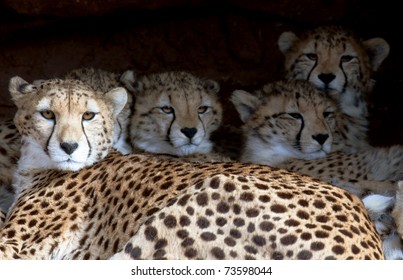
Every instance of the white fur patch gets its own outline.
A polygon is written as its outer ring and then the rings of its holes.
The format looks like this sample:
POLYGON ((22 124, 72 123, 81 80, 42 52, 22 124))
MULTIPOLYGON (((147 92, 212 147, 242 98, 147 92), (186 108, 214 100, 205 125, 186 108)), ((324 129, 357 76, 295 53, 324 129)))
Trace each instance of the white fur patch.
POLYGON ((46 97, 42 99, 41 99, 38 103, 36 107, 36 110, 39 111, 49 110, 50 106, 50 98, 46 97))
POLYGON ((395 201, 395 198, 393 197, 376 194, 372 194, 363 198, 362 200, 367 210, 376 213, 380 212, 384 212, 385 210, 393 205, 395 201))

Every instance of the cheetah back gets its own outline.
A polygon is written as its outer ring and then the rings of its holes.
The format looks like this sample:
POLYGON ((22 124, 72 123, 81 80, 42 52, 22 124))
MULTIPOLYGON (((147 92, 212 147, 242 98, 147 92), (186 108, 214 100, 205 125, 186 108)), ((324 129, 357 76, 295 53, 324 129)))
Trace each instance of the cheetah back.
POLYGON ((121 253, 136 258, 281 258, 330 258, 379 259, 383 257, 380 247, 380 241, 360 200, 342 190, 307 177, 264 166, 228 163, 194 164, 160 159, 149 155, 122 155, 111 152, 104 160, 79 172, 56 171, 39 172, 33 177, 32 186, 22 193, 0 232, 0 254, 2 259, 24 258, 55 259, 105 259, 111 257, 126 245, 121 253), (174 248, 174 244, 189 244, 174 248))

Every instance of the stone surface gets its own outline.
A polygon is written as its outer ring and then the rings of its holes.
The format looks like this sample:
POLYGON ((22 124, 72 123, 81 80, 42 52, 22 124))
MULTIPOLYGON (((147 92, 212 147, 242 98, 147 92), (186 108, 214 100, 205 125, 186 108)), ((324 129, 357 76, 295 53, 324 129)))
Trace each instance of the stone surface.
POLYGON ((220 82, 226 122, 239 124, 239 120, 228 97, 234 89, 256 89, 265 83, 281 78, 283 57, 277 48, 277 37, 285 30, 298 30, 322 24, 339 23, 352 28, 364 38, 383 37, 391 44, 391 53, 377 75, 378 84, 372 97, 371 138, 375 145, 403 144, 403 72, 402 68, 403 56, 399 51, 403 46, 399 36, 395 36, 395 28, 401 22, 397 7, 382 5, 362 0, 346 0, 266 1, 262 0, 210 1, 185 0, 165 1, 150 0, 100 1, 7 0, 0 2, 0 110, 0 117, 11 118, 15 110, 8 94, 8 81, 13 76, 18 75, 29 81, 60 76, 74 68, 83 67, 98 67, 110 71, 123 71, 130 68, 139 73, 145 73, 170 70, 187 70, 220 82))
POLYGON ((47 15, 45 16, 68 17, 93 16, 100 16, 111 13, 126 10, 155 10, 181 8, 185 7, 198 8, 208 7, 210 9, 220 9, 237 8, 271 14, 292 19, 313 22, 334 20, 338 20, 346 14, 348 8, 357 4, 358 0, 308 0, 302 1, 284 0, 280 1, 270 0, 215 0, 168 0, 123 0, 119 1, 113 0, 78 0, 74 1, 68 0, 38 0, 34 1, 30 0, 3 0, 3 5, 19 14, 34 16, 47 15))

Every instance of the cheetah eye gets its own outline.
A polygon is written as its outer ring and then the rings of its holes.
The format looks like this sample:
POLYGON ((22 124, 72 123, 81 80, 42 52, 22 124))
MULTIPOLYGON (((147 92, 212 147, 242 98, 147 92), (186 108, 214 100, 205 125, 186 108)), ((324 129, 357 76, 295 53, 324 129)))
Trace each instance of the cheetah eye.
POLYGON ((323 112, 323 117, 325 118, 332 117, 334 114, 334 112, 323 112))
POLYGON ((341 62, 343 62, 343 63, 351 61, 354 57, 350 55, 345 55, 341 57, 341 62))
POLYGON ((310 53, 306 54, 306 57, 311 60, 314 61, 316 61, 318 57, 315 53, 310 53))
POLYGON ((164 113, 168 114, 172 114, 174 111, 174 109, 172 107, 168 106, 165 106, 160 108, 164 113))
POLYGON ((53 120, 55 119, 55 115, 52 111, 48 110, 44 110, 46 111, 41 111, 40 113, 44 118, 49 120, 53 120))
POLYGON ((295 119, 299 119, 297 120, 303 119, 302 115, 299 113, 288 113, 288 115, 295 119))
POLYGON ((201 114, 205 113, 207 111, 208 107, 209 106, 200 106, 198 109, 198 113, 201 114))
POLYGON ((85 120, 90 120, 94 118, 96 114, 97 113, 91 112, 86 112, 82 115, 82 119, 85 120))

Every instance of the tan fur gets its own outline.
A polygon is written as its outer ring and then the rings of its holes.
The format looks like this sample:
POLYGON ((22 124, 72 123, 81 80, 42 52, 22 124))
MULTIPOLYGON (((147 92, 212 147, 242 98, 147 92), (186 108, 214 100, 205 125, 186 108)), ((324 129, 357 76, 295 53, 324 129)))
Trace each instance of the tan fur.
POLYGON ((201 164, 173 161, 148 155, 122 155, 112 152, 103 160, 78 172, 64 171, 39 171, 33 174, 29 184, 12 209, 0 233, 0 259, 101 259, 112 258, 159 259, 309 259, 382 259, 381 242, 360 200, 346 191, 308 177, 260 165, 233 163, 217 163, 201 164))
POLYGON ((222 115, 222 108, 218 96, 219 86, 215 81, 203 79, 186 72, 166 72, 140 77, 131 87, 136 90, 135 96, 136 100, 130 123, 130 137, 133 147, 146 152, 184 156, 196 153, 205 154, 212 151, 213 146, 210 140, 210 134, 218 128, 221 123, 222 115))
MULTIPOLYGON (((319 88, 329 93, 339 104, 342 112, 348 116, 347 131, 346 135, 354 144, 354 139, 367 142, 368 115, 367 101, 374 85, 373 74, 380 66, 389 53, 389 45, 383 38, 374 38, 367 40, 363 40, 347 29, 337 26, 323 26, 303 33, 299 35, 289 31, 282 33, 279 38, 278 43, 280 49, 285 56, 285 70, 287 79, 300 79, 309 81, 319 88)), ((364 145, 360 146, 351 146, 349 152, 366 149, 364 145)))

